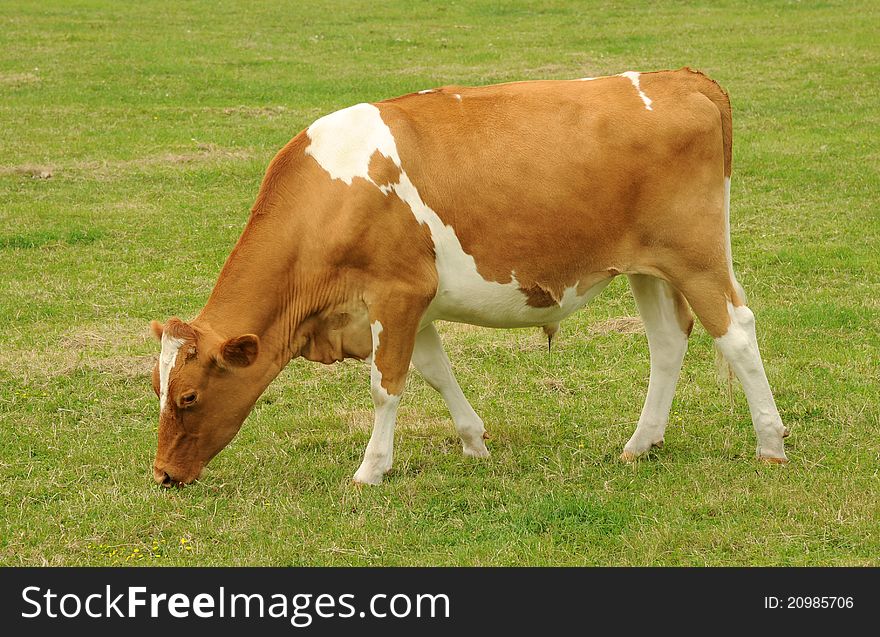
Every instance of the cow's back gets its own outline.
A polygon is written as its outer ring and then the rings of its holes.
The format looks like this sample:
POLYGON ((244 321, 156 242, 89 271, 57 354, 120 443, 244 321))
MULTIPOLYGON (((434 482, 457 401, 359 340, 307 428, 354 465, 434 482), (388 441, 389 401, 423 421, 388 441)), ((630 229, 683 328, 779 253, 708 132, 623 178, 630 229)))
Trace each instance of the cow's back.
POLYGON ((692 223, 677 205, 678 193, 698 186, 716 190, 719 204, 723 193, 724 153, 718 107, 704 94, 718 87, 700 74, 684 70, 582 80, 521 82, 485 87, 448 87, 405 96, 377 104, 393 136, 402 167, 423 202, 446 227, 437 252, 440 294, 449 296, 439 317, 486 323, 487 316, 500 317, 525 300, 525 311, 492 324, 538 324, 559 318, 589 299, 588 291, 611 274, 639 267, 646 242, 669 248, 692 223), (466 309, 460 317, 447 314, 475 295, 486 306, 483 319, 466 309), (469 265, 480 278, 460 274, 469 265), (498 285, 518 291, 511 299, 498 285))

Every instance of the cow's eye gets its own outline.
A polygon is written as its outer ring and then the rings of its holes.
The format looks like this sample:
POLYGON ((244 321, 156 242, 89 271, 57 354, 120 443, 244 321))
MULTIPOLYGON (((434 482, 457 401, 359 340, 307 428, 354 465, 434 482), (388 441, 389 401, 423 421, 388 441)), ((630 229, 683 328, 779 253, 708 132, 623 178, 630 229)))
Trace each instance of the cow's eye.
POLYGON ((196 400, 197 396, 195 392, 189 392, 181 396, 181 402, 183 406, 192 405, 196 400))

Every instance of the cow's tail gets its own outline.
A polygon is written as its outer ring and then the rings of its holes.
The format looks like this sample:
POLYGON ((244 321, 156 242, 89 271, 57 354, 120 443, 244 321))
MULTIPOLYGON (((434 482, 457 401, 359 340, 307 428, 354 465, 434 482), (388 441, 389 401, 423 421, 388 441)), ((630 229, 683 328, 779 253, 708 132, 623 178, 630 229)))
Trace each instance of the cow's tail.
MULTIPOLYGON (((730 232, 730 189, 732 170, 732 114, 730 102, 728 95, 718 83, 701 73, 693 72, 701 76, 700 92, 713 102, 719 112, 723 147, 724 179, 724 226, 726 255, 733 295, 738 298, 731 299, 734 305, 742 305, 746 303, 745 293, 735 276, 733 268, 730 232)), ((728 393, 732 395, 732 385, 734 374, 729 364, 716 346, 715 351, 716 369, 719 382, 728 387, 728 393)))

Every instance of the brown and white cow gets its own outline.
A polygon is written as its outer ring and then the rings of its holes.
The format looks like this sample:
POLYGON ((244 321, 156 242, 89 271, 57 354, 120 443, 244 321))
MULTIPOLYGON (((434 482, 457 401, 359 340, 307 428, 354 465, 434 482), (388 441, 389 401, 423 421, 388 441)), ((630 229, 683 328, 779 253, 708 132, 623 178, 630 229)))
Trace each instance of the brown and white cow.
POLYGON ((375 426, 354 481, 376 485, 391 468, 396 413, 411 362, 446 399, 466 456, 487 457, 484 426, 457 384, 433 323, 439 319, 493 327, 543 326, 551 334, 560 321, 592 299, 617 275, 627 275, 648 335, 651 367, 647 397, 636 429, 621 455, 628 461, 661 443, 692 324, 692 307, 745 388, 758 441, 758 458, 784 463, 783 428, 756 343, 754 317, 733 274, 729 235, 729 201, 731 166, 731 111, 726 93, 705 75, 686 69, 565 81, 529 81, 482 87, 442 87, 372 104, 359 104, 322 117, 290 141, 270 163, 247 225, 227 261, 204 309, 189 324, 176 319, 151 325, 162 346, 152 381, 160 400, 158 449, 154 465, 154 480, 165 485, 190 483, 235 435, 260 394, 294 356, 327 363, 353 358, 370 361, 375 426))

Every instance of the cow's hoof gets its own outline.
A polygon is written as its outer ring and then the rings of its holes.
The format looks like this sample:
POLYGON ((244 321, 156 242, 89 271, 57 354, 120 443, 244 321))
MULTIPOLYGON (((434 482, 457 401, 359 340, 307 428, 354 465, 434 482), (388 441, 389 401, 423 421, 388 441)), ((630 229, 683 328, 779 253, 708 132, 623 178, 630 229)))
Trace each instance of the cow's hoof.
POLYGON ((366 485, 375 486, 381 485, 382 481, 382 477, 375 478, 369 477, 360 477, 356 474, 352 480, 355 485, 359 487, 362 487, 366 485))
POLYGON ((469 441, 462 440, 461 443, 462 452, 469 458, 489 458, 489 451, 486 447, 485 441, 489 439, 489 433, 484 431, 480 437, 469 441))
POLYGON ((786 427, 783 429, 782 438, 786 438, 789 437, 790 433, 790 430, 786 427))
POLYGON ((481 441, 481 444, 473 446, 463 445, 463 452, 464 456, 468 457, 477 458, 488 458, 490 455, 490 453, 486 446, 481 441))
POLYGON ((489 434, 484 430, 478 435, 469 431, 466 435, 461 436, 462 447, 464 456, 475 458, 487 458, 490 454, 486 446, 485 441, 489 439, 489 434))
POLYGON ((382 478, 377 479, 368 481, 367 479, 359 478, 355 475, 352 479, 352 482, 355 486, 360 488, 366 486, 379 486, 382 482, 382 478))
POLYGON ((650 449, 658 449, 662 448, 665 440, 661 439, 655 442, 650 445, 649 449, 641 452, 632 451, 625 448, 623 452, 620 456, 620 459, 625 462, 630 463, 647 454, 650 449))
POLYGON ((353 476, 353 483, 360 485, 371 485, 376 486, 381 484, 383 480, 383 475, 388 473, 390 469, 383 471, 370 468, 366 468, 362 466, 353 476))
POLYGON ((788 463, 788 459, 785 457, 762 456, 758 456, 758 459, 762 462, 768 464, 777 464, 784 465, 788 463))

